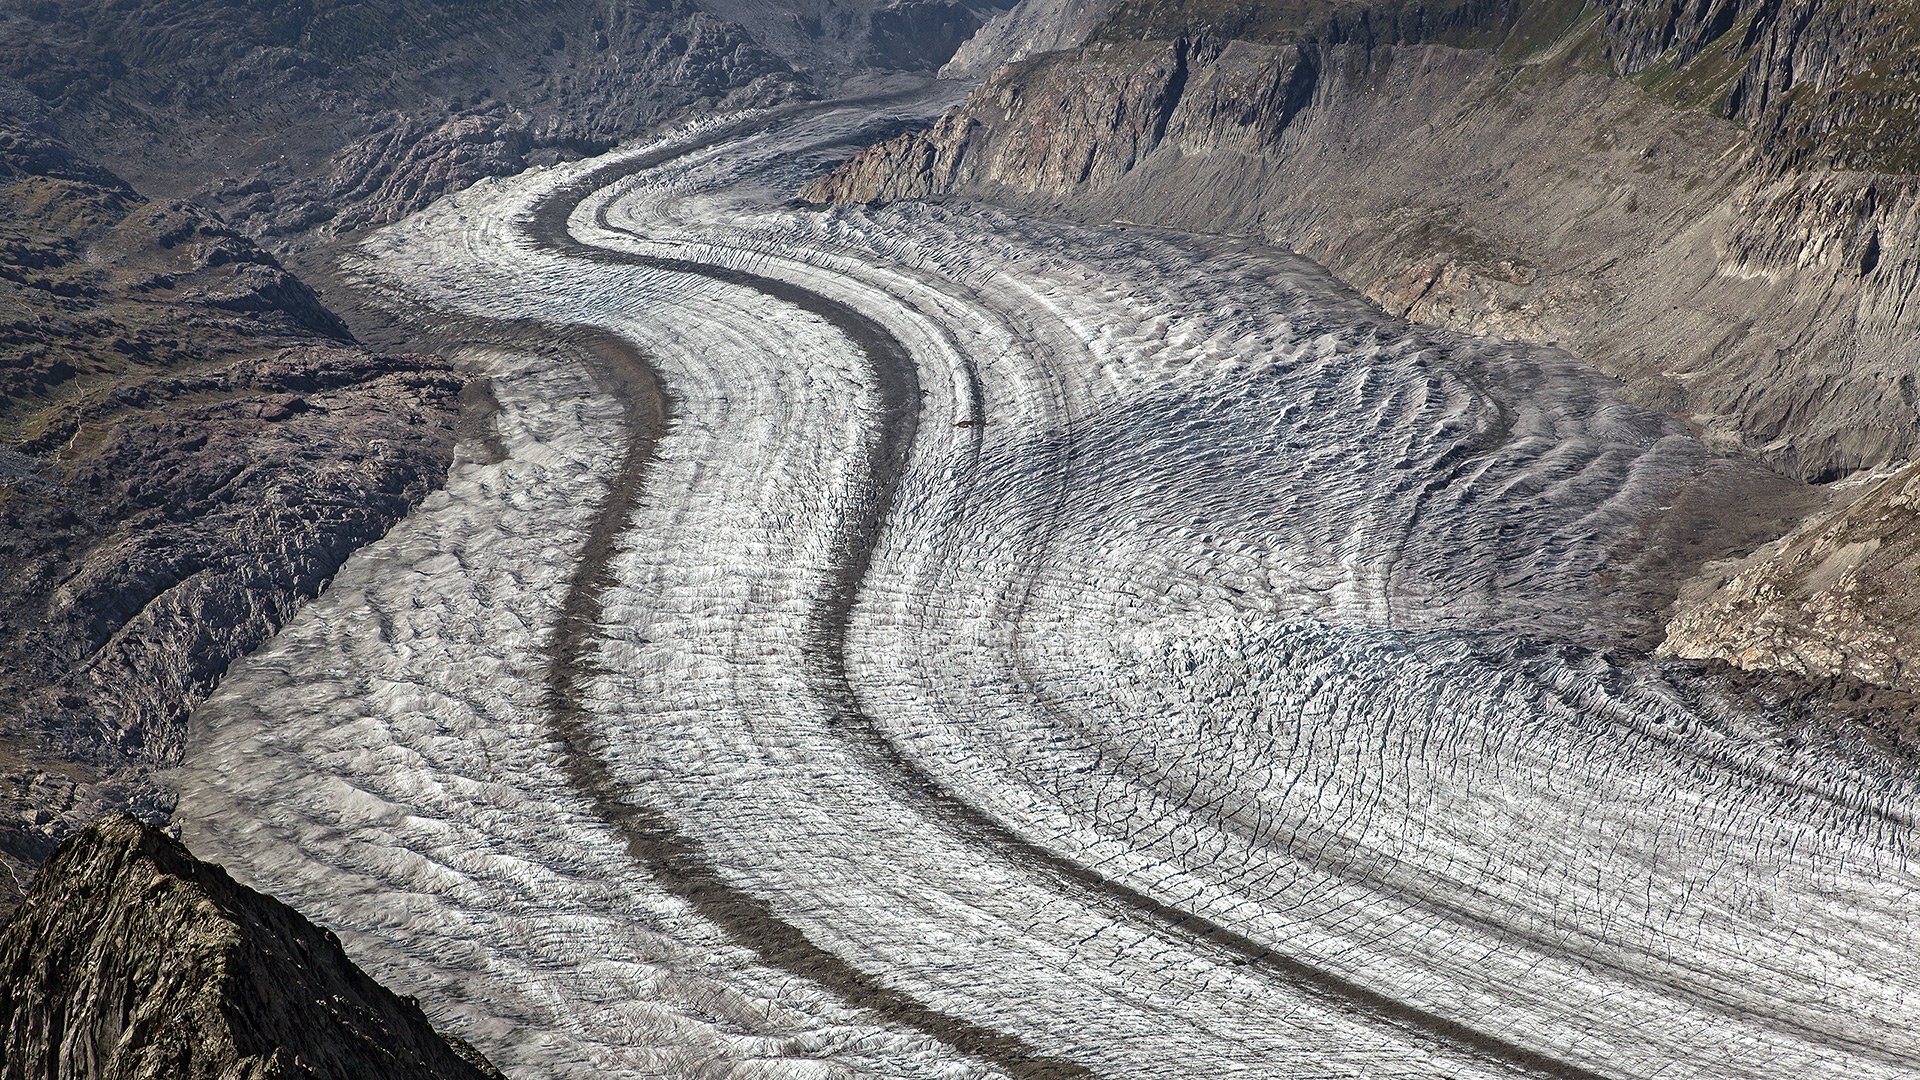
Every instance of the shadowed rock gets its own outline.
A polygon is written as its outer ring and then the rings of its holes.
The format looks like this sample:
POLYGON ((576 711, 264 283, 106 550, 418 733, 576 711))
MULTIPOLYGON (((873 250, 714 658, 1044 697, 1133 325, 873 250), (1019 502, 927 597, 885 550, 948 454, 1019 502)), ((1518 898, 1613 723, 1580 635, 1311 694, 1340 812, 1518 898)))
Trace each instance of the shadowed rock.
POLYGON ((8 1050, 0 1076, 54 1080, 228 1077, 496 1080, 502 1076, 466 1043, 437 1034, 415 1003, 398 997, 361 972, 343 953, 337 938, 278 901, 236 883, 218 866, 198 861, 179 842, 129 816, 117 816, 92 826, 61 846, 39 873, 33 889, 0 939, 0 1029, 8 1050))

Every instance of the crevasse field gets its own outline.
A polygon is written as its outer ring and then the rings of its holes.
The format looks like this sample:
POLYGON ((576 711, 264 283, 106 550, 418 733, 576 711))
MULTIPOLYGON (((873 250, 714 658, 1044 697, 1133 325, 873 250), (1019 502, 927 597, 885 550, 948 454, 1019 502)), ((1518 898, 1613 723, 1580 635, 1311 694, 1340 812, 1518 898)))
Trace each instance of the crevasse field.
POLYGON ((930 107, 901 98, 710 121, 609 157, 480 184, 374 236, 357 272, 465 348, 498 399, 494 436, 467 443, 445 489, 348 567, 271 645, 237 667, 196 717, 179 810, 194 849, 337 930, 356 959, 517 1077, 1893 1077, 1920 1070, 1920 949, 1910 781, 1859 744, 1734 711, 1680 670, 1622 657, 1649 523, 1704 488, 1738 489, 1740 472, 1559 354, 1408 328, 1287 255, 1230 240, 1061 224, 970 206, 802 210, 790 192, 865 134, 930 107))

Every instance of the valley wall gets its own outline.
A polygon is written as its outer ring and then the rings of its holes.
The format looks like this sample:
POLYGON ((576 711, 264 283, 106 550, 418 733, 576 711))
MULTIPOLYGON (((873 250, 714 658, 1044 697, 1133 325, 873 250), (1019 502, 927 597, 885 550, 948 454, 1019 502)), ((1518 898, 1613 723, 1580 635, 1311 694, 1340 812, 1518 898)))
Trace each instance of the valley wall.
POLYGON ((380 536, 441 480, 451 458, 461 379, 440 359, 364 348, 302 282, 240 234, 193 204, 144 198, 111 173, 34 133, 0 128, 0 917, 56 842, 107 811, 128 809, 163 818, 170 802, 152 776, 177 760, 185 734, 184 717, 235 660, 266 640, 304 600, 318 593, 354 548, 380 536))
MULTIPOLYGON (((1456 330, 1558 344, 1621 380, 1632 398, 1679 415, 1722 451, 1755 455, 1780 472, 1817 483, 1902 466, 1920 446, 1920 180, 1911 174, 1920 31, 1882 9, 1849 3, 1729 4, 1683 12, 1647 4, 1467 3, 1436 8, 1370 4, 1219 5, 1122 3, 1083 46, 1006 63, 933 127, 868 149, 802 193, 815 202, 971 197, 1086 220, 1258 235, 1311 256, 1391 312, 1456 330)), ((1856 662, 1852 651, 1883 649, 1855 633, 1795 652, 1806 621, 1781 614, 1758 645, 1754 620, 1690 616, 1668 647, 1683 655, 1796 671, 1893 670, 1885 663, 1856 662), (1784 664, 1786 654, 1826 659, 1784 664)), ((1897 579, 1920 543, 1897 530, 1851 564, 1849 582, 1897 579)), ((1845 493, 1820 525, 1851 533, 1845 493)), ((1920 624, 1900 623, 1872 636, 1914 642, 1920 624)))

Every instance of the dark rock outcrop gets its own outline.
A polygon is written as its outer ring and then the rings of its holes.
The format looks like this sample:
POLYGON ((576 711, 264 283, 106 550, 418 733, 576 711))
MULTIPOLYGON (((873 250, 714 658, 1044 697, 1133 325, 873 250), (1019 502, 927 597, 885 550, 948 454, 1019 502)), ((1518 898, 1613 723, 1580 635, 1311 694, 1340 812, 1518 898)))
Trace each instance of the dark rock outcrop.
POLYGON ((0 130, 0 870, 0 913, 41 857, 79 824, 114 808, 166 809, 149 773, 175 760, 187 713, 235 659, 260 644, 361 545, 381 535, 439 482, 450 459, 459 379, 430 357, 379 354, 360 347, 306 286, 239 234, 191 204, 148 201, 112 175, 37 134, 0 130))
POLYGON ((0 1079, 15 1080, 189 1080, 219 1078, 499 1080, 500 1076, 470 1045, 437 1034, 416 1003, 393 995, 355 967, 334 937, 280 902, 236 883, 219 867, 195 860, 179 842, 129 816, 96 823, 61 846, 42 869, 13 921, 0 936, 0 1079))
POLYGON ((1733 119, 1752 132, 1773 164, 1784 169, 1818 166, 1867 172, 1910 174, 1920 170, 1920 7, 1904 0, 1720 0, 1692 5, 1675 5, 1657 0, 1613 0, 1602 8, 1605 20, 1600 32, 1610 65, 1663 97, 1733 119))

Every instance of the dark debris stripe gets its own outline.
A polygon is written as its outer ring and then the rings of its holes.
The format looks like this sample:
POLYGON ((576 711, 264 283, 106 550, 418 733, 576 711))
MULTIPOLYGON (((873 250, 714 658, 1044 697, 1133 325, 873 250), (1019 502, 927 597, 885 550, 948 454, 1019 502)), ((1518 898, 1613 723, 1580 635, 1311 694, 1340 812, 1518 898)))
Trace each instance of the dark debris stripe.
MULTIPOLYGON (((1278 953, 1239 932, 1150 896, 1018 835, 950 791, 898 749, 861 710, 846 673, 845 629, 911 447, 921 406, 917 368, 905 344, 868 315, 798 285, 731 267, 594 246, 572 236, 567 222, 578 205, 595 192, 673 159, 765 127, 770 118, 760 117, 715 129, 694 140, 594 169, 544 197, 524 224, 531 241, 552 253, 599 263, 678 272, 751 289, 823 318, 861 349, 879 385, 884 420, 871 434, 864 509, 835 539, 835 580, 812 612, 816 676, 827 688, 838 731, 856 736, 892 777, 922 799, 957 833, 985 844, 1062 884, 1079 889, 1111 909, 1144 917, 1177 937, 1229 954, 1233 963, 1255 966, 1310 995, 1396 1031, 1530 1075, 1565 1080, 1606 1080, 1610 1077, 1410 1004, 1297 958, 1278 953)), ((597 742, 577 687, 589 672, 592 637, 606 576, 605 559, 639 497, 640 480, 656 434, 629 455, 588 542, 602 557, 583 559, 570 586, 546 697, 566 749, 566 768, 600 814, 621 830, 634 857, 660 871, 660 880, 772 966, 801 975, 895 1022, 927 1034, 1022 1078, 1085 1077, 1096 1075, 1081 1065, 1040 1054, 1022 1039, 938 1012, 813 944, 762 901, 724 881, 697 845, 657 812, 624 800, 610 771, 592 752, 597 742)), ((626 363, 646 364, 628 345, 626 363)), ((597 224, 615 232, 602 207, 597 224)))

